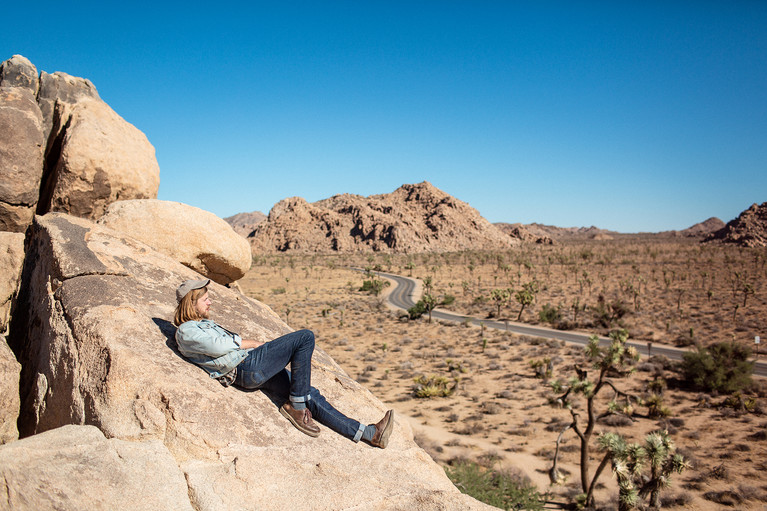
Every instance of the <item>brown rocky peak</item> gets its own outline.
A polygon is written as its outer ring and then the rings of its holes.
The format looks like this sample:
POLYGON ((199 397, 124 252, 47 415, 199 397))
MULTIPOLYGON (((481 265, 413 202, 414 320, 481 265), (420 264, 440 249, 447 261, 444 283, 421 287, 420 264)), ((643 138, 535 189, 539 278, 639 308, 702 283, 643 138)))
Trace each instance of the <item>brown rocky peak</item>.
POLYGON ((726 224, 723 228, 715 232, 703 241, 707 242, 717 241, 727 243, 733 243, 747 247, 763 247, 767 246, 767 201, 759 205, 754 203, 751 207, 744 211, 735 219, 726 224))
POLYGON ((491 250, 507 248, 519 242, 503 233, 480 215, 475 209, 426 182, 415 184, 406 184, 391 193, 367 197, 351 194, 340 194, 311 204, 298 196, 278 202, 271 210, 266 221, 258 225, 249 239, 255 252, 295 251, 308 252, 347 252, 370 251, 401 252, 449 251, 470 249, 491 250))
POLYGON ((266 219, 266 215, 259 211, 249 212, 251 213, 240 213, 223 219, 234 229, 232 230, 244 237, 246 237, 253 232, 256 226, 257 225, 266 219))
POLYGON ((706 220, 681 231, 680 234, 688 237, 705 236, 709 235, 723 228, 725 224, 722 220, 716 217, 712 217, 706 220))

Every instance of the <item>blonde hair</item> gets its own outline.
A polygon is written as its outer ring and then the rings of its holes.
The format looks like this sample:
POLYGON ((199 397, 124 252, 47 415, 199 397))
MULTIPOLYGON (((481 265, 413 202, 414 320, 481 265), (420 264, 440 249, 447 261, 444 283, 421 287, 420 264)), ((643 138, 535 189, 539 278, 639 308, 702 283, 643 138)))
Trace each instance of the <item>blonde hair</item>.
POLYGON ((198 321, 202 319, 196 308, 196 303, 207 291, 207 287, 204 287, 192 290, 183 297, 176 308, 174 315, 174 324, 178 326, 187 321, 198 321))

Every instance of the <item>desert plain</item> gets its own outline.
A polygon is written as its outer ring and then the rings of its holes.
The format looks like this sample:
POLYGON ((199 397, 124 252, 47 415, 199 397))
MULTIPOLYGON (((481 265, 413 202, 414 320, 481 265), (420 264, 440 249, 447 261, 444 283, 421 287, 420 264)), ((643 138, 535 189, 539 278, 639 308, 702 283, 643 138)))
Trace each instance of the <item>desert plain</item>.
MULTIPOLYGON (((378 295, 360 289, 369 276, 355 268, 373 269, 430 281, 433 296, 455 298, 445 309, 467 316, 515 321, 602 335, 614 328, 626 328, 632 341, 690 349, 718 342, 736 342, 752 348, 767 319, 767 249, 703 243, 694 238, 647 235, 617 235, 607 240, 570 240, 548 245, 526 243, 507 251, 406 254, 287 254, 256 256, 252 268, 239 283, 243 292, 267 304, 295 329, 308 328, 316 333, 318 347, 332 356, 350 376, 365 385, 413 426, 418 444, 443 466, 464 458, 530 480, 553 506, 570 503, 581 492, 579 470, 580 442, 571 429, 563 434, 559 457, 560 483, 551 485, 549 475, 558 434, 572 421, 569 411, 552 404, 551 382, 575 377, 575 368, 589 369, 582 346, 454 322, 407 320, 405 312, 388 307, 385 298, 391 284, 378 295), (445 376, 455 388, 449 396, 415 397, 415 380, 420 377, 445 376), (521 312, 514 294, 534 282, 534 301, 521 312), (536 375, 532 362, 551 360, 551 376, 536 375), (508 301, 492 299, 493 289, 510 289, 508 301)), ((615 414, 598 423, 595 433, 617 431, 631 441, 641 442, 647 433, 665 428, 691 467, 672 478, 671 486, 662 493, 663 509, 764 509, 767 504, 767 417, 764 413, 767 388, 761 378, 739 396, 740 403, 751 399, 751 407, 733 406, 726 395, 703 392, 682 381, 674 363, 657 356, 643 356, 631 376, 612 379, 615 386, 637 398, 631 418, 615 414), (649 397, 648 385, 657 378, 667 383, 662 395, 668 416, 652 419, 640 400, 649 397)), ((600 477, 596 497, 599 508, 617 510, 617 485, 609 467, 600 477)), ((592 448, 591 475, 604 454, 592 448)), ((612 395, 601 393, 598 406, 603 411, 612 395)))

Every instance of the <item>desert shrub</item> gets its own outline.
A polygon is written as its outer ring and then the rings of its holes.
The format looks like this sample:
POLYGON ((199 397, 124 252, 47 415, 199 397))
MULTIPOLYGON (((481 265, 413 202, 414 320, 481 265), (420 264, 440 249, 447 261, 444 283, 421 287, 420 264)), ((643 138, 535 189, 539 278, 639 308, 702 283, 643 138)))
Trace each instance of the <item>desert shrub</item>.
POLYGON ((684 354, 681 370, 684 378, 698 388, 710 391, 733 393, 743 389, 751 385, 754 363, 750 361, 751 351, 749 347, 731 343, 717 343, 707 347, 699 347, 697 351, 684 354))
POLYGON ((446 473, 453 483, 461 492, 469 495, 480 501, 505 510, 513 509, 542 510, 546 500, 544 495, 540 494, 535 486, 530 482, 509 472, 486 469, 478 464, 470 461, 460 460, 445 468, 446 473))
POLYGON ((362 285, 359 290, 359 291, 368 293, 373 295, 378 296, 384 288, 390 285, 389 281, 377 279, 372 279, 368 280, 364 280, 362 285))
POLYGON ((663 397, 659 394, 652 394, 645 402, 645 404, 648 408, 648 417, 652 419, 656 419, 668 417, 671 413, 671 411, 668 407, 664 405, 663 401, 663 397))
POLYGON ((694 497, 688 492, 680 492, 667 496, 661 496, 661 504, 663 508, 678 506, 686 506, 692 503, 694 497))
POLYGON ((457 386, 457 381, 456 379, 451 387, 449 378, 441 376, 428 376, 423 375, 415 379, 415 384, 413 387, 413 391, 416 397, 422 398, 441 397, 446 397, 451 395, 457 386))
POLYGON ((743 497, 738 493, 732 490, 724 490, 722 491, 712 491, 704 493, 703 497, 707 500, 723 505, 733 507, 743 502, 743 497))
POLYGON ((422 316, 427 312, 426 304, 422 301, 419 301, 412 307, 407 310, 408 315, 409 319, 413 320, 418 319, 422 316))
POLYGON ((543 323, 548 323, 553 325, 557 323, 561 320, 561 313, 558 307, 554 307, 549 304, 545 304, 539 312, 539 320, 543 323))
POLYGON ((758 402, 752 397, 747 397, 742 395, 740 391, 735 393, 727 397, 720 406, 726 408, 730 408, 737 411, 746 412, 754 412, 757 408, 758 402))
POLYGON ((549 357, 545 357, 542 359, 536 359, 529 361, 529 366, 533 369, 536 378, 540 378, 546 380, 552 377, 553 369, 553 365, 551 360, 549 357))
POLYGON ((616 300, 608 304, 603 295, 599 295, 597 305, 591 308, 594 315, 594 320, 597 325, 606 328, 611 328, 615 323, 620 324, 620 320, 629 312, 629 307, 620 300, 616 300))

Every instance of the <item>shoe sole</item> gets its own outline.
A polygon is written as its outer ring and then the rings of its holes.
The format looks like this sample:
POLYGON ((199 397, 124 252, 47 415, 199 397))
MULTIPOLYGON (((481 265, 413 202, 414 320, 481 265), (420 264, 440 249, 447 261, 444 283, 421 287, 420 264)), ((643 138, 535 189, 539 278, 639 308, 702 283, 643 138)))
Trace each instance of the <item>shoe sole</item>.
POLYGON ((385 426, 378 444, 379 448, 386 448, 388 444, 389 438, 393 430, 394 420, 394 411, 392 410, 390 415, 389 420, 385 426))
POLYGON ((284 408, 280 407, 279 412, 293 424, 296 429, 309 436, 314 437, 318 437, 321 431, 312 431, 307 429, 300 423, 295 420, 284 408))

